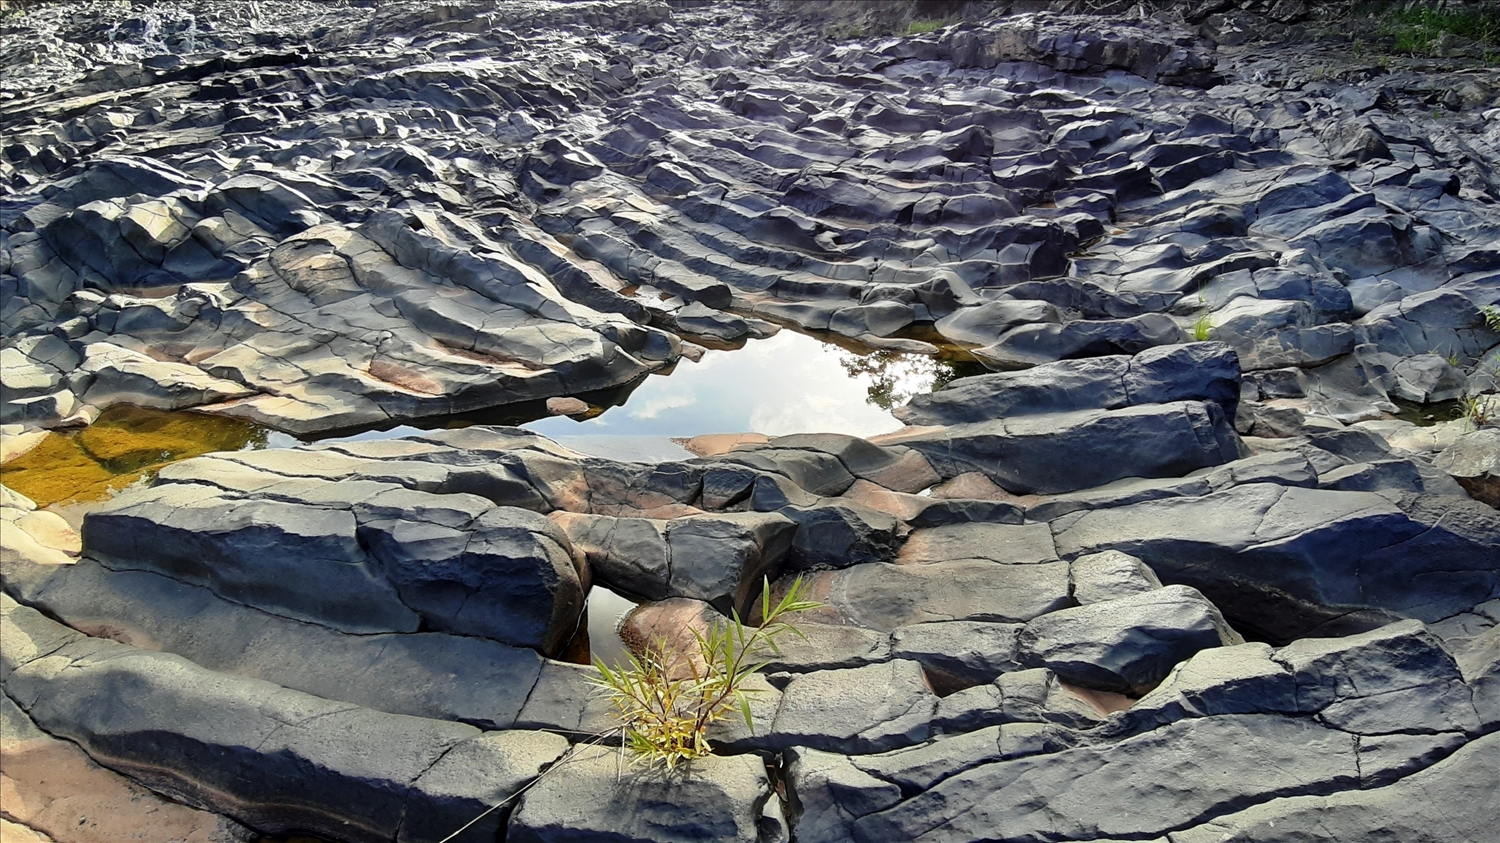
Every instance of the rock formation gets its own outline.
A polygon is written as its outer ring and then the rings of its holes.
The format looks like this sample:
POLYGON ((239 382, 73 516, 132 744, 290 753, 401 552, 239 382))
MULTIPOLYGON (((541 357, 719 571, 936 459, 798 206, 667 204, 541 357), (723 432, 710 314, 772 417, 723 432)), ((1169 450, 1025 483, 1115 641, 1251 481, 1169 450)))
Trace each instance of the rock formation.
POLYGON ((70 522, 8 488, 0 502, 0 712, 6 840, 127 840, 147 823, 194 842, 309 833, 331 841, 566 840, 907 841, 1485 840, 1493 835, 1500 747, 1500 447, 1492 425, 1500 350, 1500 71, 1326 59, 1328 43, 1244 44, 1237 28, 1261 14, 1289 38, 1309 12, 1295 3, 1199 3, 1186 14, 1092 16, 982 8, 934 31, 832 38, 783 4, 633 0, 234 4, 38 5, 0 19, 14 73, 0 81, 0 320, 5 454, 36 445, 38 431, 86 425, 115 404, 220 414, 303 435, 509 406, 517 419, 582 414, 705 343, 724 345, 786 329, 833 334, 866 349, 968 355, 991 369, 910 401, 892 434, 701 437, 685 461, 633 462, 585 455, 522 428, 487 425, 184 458, 70 522), (751 617, 800 575, 817 602, 758 680, 749 722, 716 723, 713 756, 672 771, 623 766, 585 659, 588 594, 598 586, 642 603, 623 624, 627 644, 751 617), (1424 427, 1394 417, 1396 406, 1462 399, 1466 418, 1424 427))

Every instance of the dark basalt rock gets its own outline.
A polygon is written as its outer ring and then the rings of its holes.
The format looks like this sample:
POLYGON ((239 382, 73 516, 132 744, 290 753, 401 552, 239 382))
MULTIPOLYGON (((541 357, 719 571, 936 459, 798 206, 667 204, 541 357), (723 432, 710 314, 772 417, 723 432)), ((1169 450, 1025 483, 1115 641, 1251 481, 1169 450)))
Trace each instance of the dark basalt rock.
POLYGON ((789 329, 831 332, 848 346, 965 356, 994 370, 911 400, 900 431, 870 440, 834 433, 786 435, 702 459, 649 463, 587 457, 519 428, 482 427, 209 456, 172 464, 83 517, 82 530, 0 486, 0 709, 10 782, 15 734, 53 742, 130 787, 221 815, 207 824, 233 837, 311 833, 333 841, 436 841, 531 784, 458 840, 841 840, 1489 840, 1500 705, 1500 526, 1490 498, 1498 334, 1497 77, 1456 57, 1349 59, 1359 17, 1314 32, 1340 4, 1235 0, 1152 14, 1074 15, 1083 3, 953 4, 499 0, 183 3, 30 5, 7 15, 0 108, 0 412, 6 453, 42 429, 86 424, 117 402, 234 415, 300 434, 626 392, 685 353, 679 334, 720 348, 789 329), (749 722, 720 721, 707 734, 718 754, 670 772, 622 765, 613 745, 583 745, 617 726, 585 665, 584 604, 594 583, 647 602, 624 624, 627 647, 659 631, 681 646, 737 613, 754 623, 764 577, 775 600, 799 574, 819 602, 754 682, 749 722), (1470 398, 1471 419, 1419 428, 1389 417, 1396 403, 1470 398))
POLYGON ((1208 601, 1190 587, 1174 586, 1054 612, 1028 622, 1018 641, 1020 662, 1029 666, 1046 666, 1063 679, 1085 687, 1125 693, 1140 693, 1156 686, 1173 666, 1200 650, 1240 643, 1240 639, 1208 601))

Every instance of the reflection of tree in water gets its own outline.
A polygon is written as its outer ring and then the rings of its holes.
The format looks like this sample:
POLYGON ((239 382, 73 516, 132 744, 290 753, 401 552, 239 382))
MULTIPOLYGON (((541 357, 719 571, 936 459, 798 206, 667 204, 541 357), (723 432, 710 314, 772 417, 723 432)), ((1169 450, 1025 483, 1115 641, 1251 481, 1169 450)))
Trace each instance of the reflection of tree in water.
POLYGON ((867 383, 867 402, 888 411, 909 402, 913 397, 939 389, 955 379, 983 373, 988 370, 975 361, 948 360, 935 357, 891 350, 879 350, 863 355, 845 351, 839 353, 841 365, 851 378, 867 383))

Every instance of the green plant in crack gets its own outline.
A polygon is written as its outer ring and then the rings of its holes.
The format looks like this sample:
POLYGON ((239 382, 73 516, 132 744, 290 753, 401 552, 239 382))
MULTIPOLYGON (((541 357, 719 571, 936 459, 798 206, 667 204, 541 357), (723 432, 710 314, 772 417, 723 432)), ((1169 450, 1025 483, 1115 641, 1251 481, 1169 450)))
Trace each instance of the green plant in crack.
POLYGON ((786 617, 822 605, 805 599, 805 585, 799 576, 778 603, 772 604, 769 580, 763 580, 761 625, 747 628, 736 611, 728 623, 714 624, 706 634, 692 629, 694 646, 686 651, 670 646, 665 638, 656 638, 642 655, 630 654, 627 663, 610 667, 596 657, 593 664, 599 674, 592 682, 609 700, 623 731, 623 745, 637 760, 669 767, 712 754, 707 735, 710 726, 737 710, 753 732, 750 698, 757 690, 746 686, 748 680, 764 667, 768 656, 781 654, 775 639, 787 633, 802 636, 786 617))
POLYGON ((1476 430, 1489 424, 1495 420, 1485 396, 1466 393, 1458 399, 1458 406, 1454 414, 1465 421, 1467 425, 1476 430))
POLYGON ((1199 342, 1208 341, 1212 336, 1214 328, 1210 312, 1204 311, 1196 320, 1193 325, 1191 332, 1194 340, 1199 342))
POLYGON ((1492 331, 1500 333, 1500 308, 1493 305, 1488 305, 1481 309, 1480 313, 1487 328, 1492 331))

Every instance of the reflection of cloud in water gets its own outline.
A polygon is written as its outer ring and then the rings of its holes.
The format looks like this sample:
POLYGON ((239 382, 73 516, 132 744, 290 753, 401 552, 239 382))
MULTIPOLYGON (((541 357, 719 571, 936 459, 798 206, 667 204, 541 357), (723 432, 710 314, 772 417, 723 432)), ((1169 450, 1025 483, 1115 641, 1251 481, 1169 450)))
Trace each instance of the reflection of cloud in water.
POLYGON ((629 406, 626 415, 633 419, 640 420, 651 420, 656 418, 666 411, 684 408, 697 403, 697 397, 690 395, 659 395, 651 398, 637 406, 629 406))
POLYGON ((586 434, 609 435, 690 436, 704 433, 754 431, 777 436, 797 432, 837 432, 863 436, 890 431, 900 426, 884 407, 874 405, 869 374, 851 370, 843 358, 863 359, 794 331, 784 330, 769 339, 749 342, 739 350, 709 351, 700 362, 682 361, 670 376, 652 376, 631 395, 626 404, 582 422, 566 418, 550 418, 526 424, 528 428, 552 437, 586 434))
MULTIPOLYGON (((866 414, 860 407, 851 413, 838 401, 826 396, 815 395, 807 397, 799 404, 757 407, 750 414, 749 429, 772 436, 777 436, 800 432, 851 432, 852 428, 860 427, 866 414)), ((876 432, 883 432, 892 428, 886 425, 876 432)))

